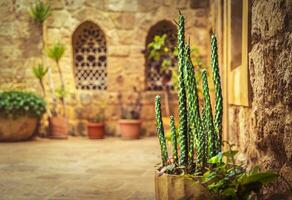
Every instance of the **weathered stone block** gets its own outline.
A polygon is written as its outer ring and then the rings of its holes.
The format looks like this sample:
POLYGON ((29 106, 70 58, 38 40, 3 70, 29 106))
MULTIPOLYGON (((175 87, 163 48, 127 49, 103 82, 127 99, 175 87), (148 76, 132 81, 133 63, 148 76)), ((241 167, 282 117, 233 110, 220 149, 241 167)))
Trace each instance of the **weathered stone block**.
POLYGON ((138 7, 137 1, 127 0, 107 0, 105 7, 110 11, 127 11, 132 12, 137 11, 138 7))

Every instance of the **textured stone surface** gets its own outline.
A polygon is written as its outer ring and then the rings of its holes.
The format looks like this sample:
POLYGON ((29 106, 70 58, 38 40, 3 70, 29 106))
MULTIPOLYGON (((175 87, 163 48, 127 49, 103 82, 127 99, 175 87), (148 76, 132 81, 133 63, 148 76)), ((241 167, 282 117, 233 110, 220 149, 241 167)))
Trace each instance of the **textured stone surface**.
MULTIPOLYGON (((250 81, 252 92, 252 102, 251 107, 247 108, 236 106, 231 106, 229 110, 230 138, 233 142, 237 143, 243 152, 248 164, 261 164, 264 168, 278 171, 284 175, 290 183, 292 183, 291 174, 292 158, 291 154, 292 150, 291 142, 292 138, 292 123, 291 119, 292 103, 291 99, 292 93, 292 61, 291 18, 288 17, 289 13, 288 1, 279 0, 267 1, 262 0, 260 1, 253 1, 251 13, 252 17, 251 28, 251 43, 249 55, 249 63, 250 81)), ((276 191, 285 190, 283 184, 276 189, 276 191)))
POLYGON ((69 140, 58 141, 56 140, 41 140, 22 143, 8 143, 0 145, 0 152, 8 152, 0 155, 0 167, 1 171, 0 182, 0 191, 1 195, 0 199, 10 200, 14 199, 21 200, 75 200, 84 199, 88 200, 99 199, 122 200, 154 200, 154 180, 155 164, 160 162, 159 151, 159 145, 156 138, 148 138, 132 141, 126 141, 119 138, 107 138, 103 140, 90 140, 83 138, 69 138, 69 140))

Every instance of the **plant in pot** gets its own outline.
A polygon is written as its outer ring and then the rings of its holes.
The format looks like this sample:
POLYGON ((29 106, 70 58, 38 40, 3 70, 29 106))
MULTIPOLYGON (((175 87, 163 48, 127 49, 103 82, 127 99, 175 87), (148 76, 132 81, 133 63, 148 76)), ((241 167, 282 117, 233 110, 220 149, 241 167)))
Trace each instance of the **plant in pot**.
POLYGON ((48 47, 47 53, 48 57, 52 59, 55 62, 59 76, 60 82, 60 87, 56 89, 56 95, 58 99, 61 104, 61 108, 58 108, 55 101, 53 103, 52 114, 49 118, 50 133, 50 137, 56 139, 66 139, 68 136, 68 123, 66 115, 66 106, 65 99, 67 92, 65 89, 65 86, 62 71, 60 65, 60 60, 63 56, 65 52, 65 47, 63 44, 59 43, 54 43, 49 49, 48 47))
POLYGON ((133 87, 133 91, 128 97, 129 102, 125 105, 121 91, 118 96, 118 97, 121 110, 121 118, 118 122, 120 130, 121 135, 123 139, 136 139, 140 138, 141 130, 141 126, 142 122, 140 118, 141 106, 142 108, 141 99, 141 91, 139 90, 135 87, 133 87))
POLYGON ((88 137, 91 139, 103 139, 105 134, 105 109, 106 105, 105 102, 102 102, 100 105, 100 109, 99 113, 98 113, 93 117, 88 120, 87 129, 88 133, 88 137))
POLYGON ((33 136, 34 130, 36 129, 37 123, 45 112, 46 110, 46 105, 44 99, 30 92, 14 91, 9 91, 7 92, 0 92, 0 141, 19 141, 31 139, 33 136))
POLYGON ((179 128, 176 129, 173 116, 170 117, 172 157, 169 156, 165 137, 161 111, 160 96, 156 97, 155 105, 157 133, 160 142, 162 163, 158 169, 155 178, 155 191, 157 200, 187 199, 199 200, 212 199, 247 199, 251 192, 256 192, 260 189, 262 185, 273 180, 278 175, 268 172, 247 172, 241 165, 236 166, 234 156, 237 153, 231 149, 227 152, 222 153, 222 117, 223 109, 221 84, 218 65, 217 44, 216 37, 212 34, 211 41, 211 64, 215 93, 215 111, 213 117, 212 107, 210 97, 206 70, 202 71, 202 80, 203 106, 200 110, 197 82, 193 65, 190 56, 190 48, 189 44, 185 44, 184 33, 184 18, 180 13, 178 27, 178 89, 179 111, 179 128), (223 163, 223 157, 227 157, 227 162, 223 163))
POLYGON ((190 44, 185 43, 184 18, 180 13, 178 24, 178 85, 179 127, 177 131, 173 116, 170 117, 172 151, 172 158, 169 159, 164 130, 161 111, 160 97, 157 95, 155 104, 157 132, 161 147, 162 165, 159 167, 155 177, 156 199, 177 199, 184 198, 200 200, 201 199, 211 199, 210 193, 203 185, 200 179, 208 165, 207 160, 221 152, 222 142, 222 113, 223 109, 221 85, 220 80, 217 56, 216 38, 212 35, 212 65, 213 77, 215 88, 215 99, 216 101, 214 118, 212 111, 206 70, 202 71, 203 108, 200 109, 197 82, 195 75, 194 67, 191 58, 190 44))

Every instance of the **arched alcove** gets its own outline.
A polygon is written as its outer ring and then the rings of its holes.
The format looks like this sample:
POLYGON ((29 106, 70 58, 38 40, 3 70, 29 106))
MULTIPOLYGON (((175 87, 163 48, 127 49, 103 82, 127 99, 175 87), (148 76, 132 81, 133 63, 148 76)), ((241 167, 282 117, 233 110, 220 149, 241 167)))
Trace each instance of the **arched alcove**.
POLYGON ((74 68, 74 72, 76 83, 76 88, 84 90, 105 90, 107 87, 107 55, 106 38, 104 33, 99 26, 94 23, 90 21, 85 21, 84 23, 80 24, 74 32, 72 38, 73 52, 74 68))
MULTIPOLYGON (((146 85, 146 89, 149 90, 162 90, 162 86, 163 78, 161 71, 161 61, 158 61, 152 58, 149 58, 149 53, 150 53, 147 48, 149 43, 151 43, 156 35, 162 36, 162 35, 166 34, 165 46, 167 46, 169 50, 173 52, 176 46, 177 36, 177 29, 175 25, 171 22, 167 20, 161 20, 154 25, 150 28, 146 37, 145 48, 146 49, 145 56, 145 65, 146 85)), ((176 63, 176 60, 173 60, 172 63, 176 63)), ((169 83, 170 87, 172 87, 170 81, 169 83)), ((175 68, 175 65, 171 66, 175 68)))

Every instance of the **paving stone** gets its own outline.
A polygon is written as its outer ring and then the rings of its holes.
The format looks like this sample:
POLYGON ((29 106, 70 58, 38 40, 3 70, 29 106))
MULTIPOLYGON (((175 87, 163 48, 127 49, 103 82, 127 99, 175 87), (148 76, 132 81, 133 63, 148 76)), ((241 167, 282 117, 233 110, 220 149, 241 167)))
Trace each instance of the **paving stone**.
POLYGON ((159 161, 159 146, 156 138, 146 138, 132 141, 122 140, 119 138, 107 138, 103 140, 89 140, 85 138, 72 137, 67 140, 58 140, 38 139, 34 141, 15 143, 0 143, 0 166, 1 170, 0 181, 0 200, 79 200, 92 200, 90 199, 107 200, 146 200, 154 199, 154 167, 159 161))

